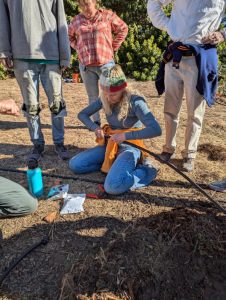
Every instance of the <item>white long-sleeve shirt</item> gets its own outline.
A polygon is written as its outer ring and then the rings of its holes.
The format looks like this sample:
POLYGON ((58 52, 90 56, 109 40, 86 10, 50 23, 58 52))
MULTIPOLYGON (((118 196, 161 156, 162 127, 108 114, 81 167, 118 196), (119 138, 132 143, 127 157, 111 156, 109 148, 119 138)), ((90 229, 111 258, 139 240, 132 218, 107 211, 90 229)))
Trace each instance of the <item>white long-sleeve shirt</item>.
POLYGON ((220 24, 226 7, 226 3, 225 0, 149 0, 147 8, 148 14, 154 26, 162 30, 167 31, 169 35, 173 41, 180 41, 184 43, 191 44, 200 44, 203 37, 212 32, 218 30, 220 24), (172 10, 170 17, 167 17, 163 11, 162 7, 170 3, 174 4, 172 10))

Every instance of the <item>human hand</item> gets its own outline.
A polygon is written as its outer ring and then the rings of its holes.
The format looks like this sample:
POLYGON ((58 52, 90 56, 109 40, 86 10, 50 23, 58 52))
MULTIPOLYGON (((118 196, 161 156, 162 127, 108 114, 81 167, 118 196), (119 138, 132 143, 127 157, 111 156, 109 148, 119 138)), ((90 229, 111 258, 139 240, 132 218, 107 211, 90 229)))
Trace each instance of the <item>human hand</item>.
POLYGON ((116 142, 118 144, 119 144, 126 140, 125 133, 118 133, 120 134, 115 134, 111 136, 110 140, 116 142))
POLYGON ((3 114, 10 115, 19 116, 19 110, 20 110, 19 108, 13 99, 7 99, 9 100, 4 100, 0 101, 0 113, 3 114))
POLYGON ((8 58, 2 58, 1 57, 0 62, 5 68, 9 69, 12 69, 13 67, 13 60, 11 58, 7 57, 8 58))
POLYGON ((95 128, 95 134, 98 139, 100 139, 104 138, 104 132, 99 126, 96 130, 95 128))
POLYGON ((209 44, 216 45, 222 42, 224 42, 224 38, 223 34, 219 31, 214 31, 216 32, 213 32, 209 34, 202 39, 202 43, 205 44, 209 44))

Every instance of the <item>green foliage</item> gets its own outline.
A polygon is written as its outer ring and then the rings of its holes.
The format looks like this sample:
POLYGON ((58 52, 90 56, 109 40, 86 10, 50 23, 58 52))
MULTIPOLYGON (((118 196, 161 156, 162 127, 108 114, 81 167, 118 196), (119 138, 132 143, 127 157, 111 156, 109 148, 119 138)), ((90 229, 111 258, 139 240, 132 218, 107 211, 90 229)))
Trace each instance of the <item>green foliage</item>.
MULTIPOLYGON (((169 41, 169 37, 166 32, 161 31, 155 28, 151 23, 147 15, 147 0, 126 0, 122 2, 122 0, 99 0, 98 2, 100 6, 115 11, 119 17, 120 17, 129 25, 129 32, 126 41, 123 43, 115 57, 116 61, 121 64, 127 76, 132 77, 138 80, 153 80, 156 76, 159 64, 161 60, 162 53, 166 47, 169 41)), ((64 0, 65 9, 67 16, 67 21, 70 22, 73 17, 79 13, 78 5, 76 0, 64 0)), ((226 42, 218 46, 221 74, 226 77, 226 42)), ((71 77, 71 74, 78 71, 78 61, 76 52, 72 50, 72 59, 71 57, 72 67, 65 71, 64 76, 67 77, 71 77)), ((5 79, 7 74, 0 64, 0 79, 5 79)), ((170 5, 164 8, 165 13, 169 16, 171 11, 171 7, 170 5)))
MULTIPOLYGON (((123 6, 121 0, 101 0, 99 2, 101 6, 114 11, 129 25, 129 32, 126 41, 123 43, 115 57, 116 61, 122 65, 124 70, 127 75, 138 80, 149 80, 154 79, 157 73, 159 63, 161 59, 162 50, 166 47, 169 39, 167 34, 153 27, 147 15, 147 0, 139 0, 133 1, 129 0, 123 1, 123 6)), ((69 20, 78 13, 77 1, 71 0, 64 0, 66 13, 69 20)), ((170 7, 165 10, 168 14, 170 11, 170 7)), ((73 61, 77 58, 73 55, 73 61)), ((73 72, 69 70, 68 75, 73 72)))
POLYGON ((219 87, 218 92, 223 95, 226 96, 226 43, 223 43, 218 46, 219 62, 219 87))
POLYGON ((3 80, 7 78, 7 72, 4 68, 2 64, 0 64, 0 80, 3 80))
MULTIPOLYGON (((125 73, 129 76, 141 81, 149 80, 153 80, 156 76, 159 64, 161 60, 162 51, 166 48, 169 38, 166 32, 163 32, 155 28, 151 23, 147 15, 147 0, 128 1, 130 0, 124 1, 122 6, 121 0, 101 0, 104 7, 111 9, 129 25, 129 32, 126 40, 122 45, 119 50, 116 57, 117 62, 121 64, 125 73)), ((166 13, 170 14, 171 7, 169 5, 166 9, 166 13)))
POLYGON ((157 45, 155 36, 153 35, 150 36, 145 34, 143 31, 143 26, 134 24, 129 26, 129 32, 126 40, 121 47, 117 55, 117 59, 121 64, 124 70, 127 75, 136 79, 144 81, 147 80, 151 80, 155 78, 157 73, 159 63, 161 59, 161 55, 162 51, 157 45))
POLYGON ((68 22, 70 22, 73 17, 78 14, 79 10, 78 12, 78 6, 76 1, 74 0, 64 0, 65 11, 66 13, 68 22))

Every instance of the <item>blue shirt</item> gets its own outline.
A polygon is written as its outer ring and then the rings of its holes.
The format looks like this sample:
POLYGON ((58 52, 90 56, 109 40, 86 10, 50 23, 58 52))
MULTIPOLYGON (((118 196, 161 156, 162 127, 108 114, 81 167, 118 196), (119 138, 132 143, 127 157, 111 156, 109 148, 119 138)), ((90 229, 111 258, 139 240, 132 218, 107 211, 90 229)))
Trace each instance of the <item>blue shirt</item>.
MULTIPOLYGON (((140 96, 136 95, 131 95, 130 106, 128 114, 126 118, 122 120, 118 120, 119 109, 118 105, 115 105, 112 110, 112 115, 106 115, 107 122, 113 130, 118 129, 141 128, 140 130, 135 131, 126 133, 126 140, 141 139, 154 138, 152 137, 160 136, 162 132, 159 124, 153 115, 150 111, 144 99, 140 96), (146 127, 142 129, 142 123, 146 127)), ((99 126, 93 122, 90 117, 97 112, 103 108, 101 100, 99 98, 94 102, 81 111, 78 115, 79 120, 89 128, 90 130, 95 131, 99 126)))

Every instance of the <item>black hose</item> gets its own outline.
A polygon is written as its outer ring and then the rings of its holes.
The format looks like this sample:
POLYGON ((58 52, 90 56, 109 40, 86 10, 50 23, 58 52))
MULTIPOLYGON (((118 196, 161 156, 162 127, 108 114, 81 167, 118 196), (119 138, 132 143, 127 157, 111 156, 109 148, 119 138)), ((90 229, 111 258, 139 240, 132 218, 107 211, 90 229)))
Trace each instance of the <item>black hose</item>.
POLYGON ((220 102, 219 100, 215 100, 215 103, 220 104, 218 105, 226 106, 226 103, 224 102, 220 102))
MULTIPOLYGON (((59 175, 44 173, 42 173, 42 176, 46 177, 57 178, 69 180, 76 180, 88 182, 93 183, 99 184, 103 184, 105 182, 96 180, 90 179, 84 178, 84 179, 78 176, 69 176, 59 175)), ((27 174, 27 171, 20 170, 16 169, 0 168, 0 171, 5 172, 10 172, 14 173, 27 174)))
MULTIPOLYGON (((157 154, 153 152, 139 146, 126 141, 122 143, 129 145, 147 153, 156 159, 160 162, 167 165, 183 177, 190 183, 201 193, 210 201, 215 204, 217 208, 225 214, 226 214, 226 209, 223 207, 207 193, 205 192, 203 188, 192 180, 192 179, 182 172, 174 165, 164 160, 157 154)), ((105 182, 91 179, 84 178, 84 179, 80 177, 72 176, 55 175, 53 174, 43 173, 43 176, 48 177, 65 179, 70 180, 76 180, 88 182, 93 183, 102 184, 105 182)), ((10 172, 26 174, 26 171, 14 169, 0 168, 0 171, 6 172, 10 172)), ((106 136, 107 139, 111 136, 106 136)))
POLYGON ((15 260, 11 262, 9 266, 0 278, 0 287, 5 279, 8 275, 19 263, 22 260, 29 254, 37 248, 42 245, 46 245, 49 241, 49 236, 47 236, 43 238, 43 239, 32 246, 25 252, 15 260))
POLYGON ((134 144, 127 141, 125 141, 122 143, 129 145, 147 153, 156 159, 160 162, 167 165, 183 177, 189 182, 201 193, 210 201, 215 204, 216 207, 225 214, 226 214, 226 209, 222 206, 207 193, 196 183, 189 177, 181 171, 174 165, 173 164, 162 159, 161 156, 144 148, 134 144))

